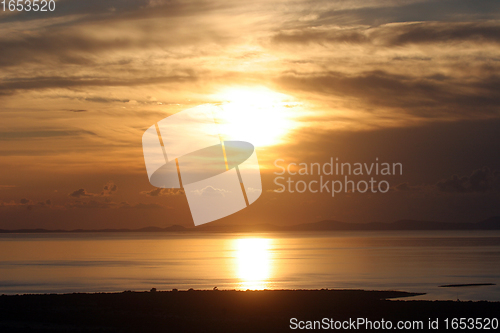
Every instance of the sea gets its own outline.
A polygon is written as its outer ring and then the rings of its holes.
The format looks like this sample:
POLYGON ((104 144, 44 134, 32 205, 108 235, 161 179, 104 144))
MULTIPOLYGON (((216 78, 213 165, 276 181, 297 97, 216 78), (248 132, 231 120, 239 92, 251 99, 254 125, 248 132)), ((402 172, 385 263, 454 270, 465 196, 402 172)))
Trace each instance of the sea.
POLYGON ((426 294, 409 299, 480 301, 478 300, 500 301, 500 231, 329 231, 325 232, 281 233, 164 233, 128 232, 0 234, 0 294, 10 294, 147 291, 155 287, 158 291, 175 289, 182 290, 192 289, 213 290, 312 289, 396 290, 426 294), (445 285, 464 285, 468 284, 489 284, 477 286, 441 287, 445 285))

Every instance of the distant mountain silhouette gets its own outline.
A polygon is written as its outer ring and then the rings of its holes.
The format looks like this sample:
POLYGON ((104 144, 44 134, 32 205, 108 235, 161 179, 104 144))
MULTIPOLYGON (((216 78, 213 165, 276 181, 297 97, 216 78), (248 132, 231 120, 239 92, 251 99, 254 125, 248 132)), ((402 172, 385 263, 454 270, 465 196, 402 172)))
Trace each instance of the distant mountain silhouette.
POLYGON ((429 221, 405 220, 401 220, 389 223, 385 222, 355 223, 349 223, 331 220, 325 220, 317 222, 299 224, 287 226, 280 226, 269 224, 245 225, 219 225, 207 224, 197 227, 186 227, 178 225, 173 225, 165 228, 157 227, 146 227, 138 229, 109 229, 87 230, 83 229, 67 230, 28 229, 8 230, 0 229, 0 233, 53 233, 72 232, 76 233, 81 232, 211 232, 215 233, 228 232, 293 232, 316 231, 373 231, 396 230, 500 230, 500 216, 495 216, 479 222, 473 223, 453 223, 429 221))
POLYGON ((477 225, 478 225, 480 229, 487 230, 499 230, 500 228, 500 216, 494 216, 496 217, 492 217, 483 221, 478 222, 477 225))
POLYGON ((407 220, 401 220, 390 223, 379 222, 361 223, 347 223, 328 220, 306 224, 302 224, 291 226, 291 230, 303 231, 308 230, 375 230, 500 230, 500 217, 492 217, 486 220, 475 223, 453 223, 429 221, 407 220))

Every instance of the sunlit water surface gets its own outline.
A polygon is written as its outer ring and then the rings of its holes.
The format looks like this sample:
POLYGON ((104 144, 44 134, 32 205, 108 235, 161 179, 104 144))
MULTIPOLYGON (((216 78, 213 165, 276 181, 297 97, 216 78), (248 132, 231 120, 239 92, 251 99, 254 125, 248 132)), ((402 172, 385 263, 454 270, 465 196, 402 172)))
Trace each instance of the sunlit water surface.
POLYGON ((211 289, 216 286, 220 289, 339 289, 398 290, 428 293, 418 299, 500 300, 500 231, 395 231, 391 232, 342 232, 263 234, 183 234, 161 233, 76 233, 54 234, 0 234, 0 294, 88 292, 105 292, 131 290, 148 290, 155 286, 158 290, 183 289, 211 289), (440 284, 493 283, 497 285, 459 288, 438 288, 440 284))

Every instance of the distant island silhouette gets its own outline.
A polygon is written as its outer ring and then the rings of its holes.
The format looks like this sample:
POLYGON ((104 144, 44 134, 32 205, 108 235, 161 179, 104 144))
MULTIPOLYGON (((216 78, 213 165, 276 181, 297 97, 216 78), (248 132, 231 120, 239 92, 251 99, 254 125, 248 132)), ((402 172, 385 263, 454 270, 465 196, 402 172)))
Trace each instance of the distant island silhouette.
POLYGON ((0 229, 0 233, 60 233, 69 232, 73 233, 86 232, 213 232, 217 233, 238 232, 293 232, 316 231, 387 231, 392 230, 396 231, 413 230, 500 230, 500 216, 495 216, 482 221, 470 223, 454 223, 430 221, 404 220, 393 222, 348 223, 331 220, 325 220, 317 222, 298 224, 287 226, 282 226, 270 224, 238 225, 217 225, 207 224, 196 227, 186 227, 179 225, 173 225, 165 228, 157 227, 147 227, 136 229, 83 229, 65 230, 61 229, 53 230, 39 228, 35 229, 18 229, 14 230, 0 229))
POLYGON ((443 288, 451 288, 464 287, 468 287, 487 286, 492 286, 497 284, 491 283, 470 283, 468 284, 457 284, 441 285, 438 287, 443 288))

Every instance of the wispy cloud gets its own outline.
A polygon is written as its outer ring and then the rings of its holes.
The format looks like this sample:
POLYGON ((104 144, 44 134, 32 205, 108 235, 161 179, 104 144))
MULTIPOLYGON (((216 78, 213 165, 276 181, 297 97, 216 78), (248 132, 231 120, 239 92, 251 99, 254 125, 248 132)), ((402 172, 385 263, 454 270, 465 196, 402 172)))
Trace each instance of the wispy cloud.
POLYGON ((96 197, 108 197, 116 193, 117 189, 117 185, 112 182, 108 182, 108 183, 104 185, 102 191, 99 193, 92 193, 83 188, 81 188, 72 192, 67 195, 70 197, 75 198, 96 197))
POLYGON ((482 44, 487 43, 500 44, 500 24, 495 21, 485 22, 424 22, 394 23, 375 27, 365 26, 350 27, 332 26, 318 26, 281 31, 275 34, 272 38, 274 43, 304 44, 316 43, 321 45, 345 43, 384 47, 396 47, 411 44, 440 44, 453 45, 459 43, 482 44))
POLYGON ((28 139, 43 138, 66 137, 71 136, 94 135, 96 134, 89 131, 81 130, 75 130, 71 131, 67 130, 44 130, 40 131, 12 131, 4 132, 0 131, 0 139, 5 140, 13 140, 28 139))

